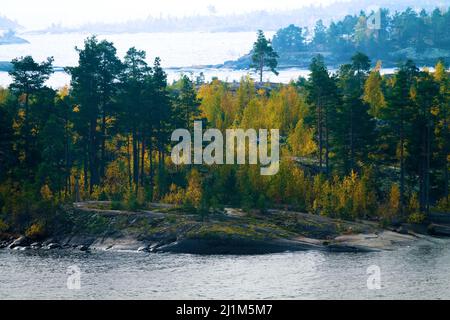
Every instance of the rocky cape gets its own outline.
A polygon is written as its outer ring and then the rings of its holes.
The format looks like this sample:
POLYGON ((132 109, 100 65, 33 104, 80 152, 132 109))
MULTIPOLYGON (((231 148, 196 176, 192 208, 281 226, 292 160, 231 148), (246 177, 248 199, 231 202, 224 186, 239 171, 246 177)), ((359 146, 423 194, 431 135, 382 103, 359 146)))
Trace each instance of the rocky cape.
POLYGON ((344 221, 316 215, 277 209, 262 213, 258 212, 245 213, 239 209, 226 209, 212 213, 205 217, 168 205, 154 204, 146 210, 133 211, 113 210, 110 202, 81 202, 64 208, 71 222, 52 235, 38 239, 17 235, 0 235, 0 248, 14 250, 33 250, 72 249, 84 251, 99 250, 184 253, 193 254, 262 254, 295 251, 314 250, 336 252, 369 252, 383 250, 393 250, 401 246, 410 245, 421 239, 425 241, 430 240, 430 236, 450 236, 450 214, 432 214, 424 224, 418 225, 403 224, 386 229, 380 228, 378 222, 364 221, 344 221))

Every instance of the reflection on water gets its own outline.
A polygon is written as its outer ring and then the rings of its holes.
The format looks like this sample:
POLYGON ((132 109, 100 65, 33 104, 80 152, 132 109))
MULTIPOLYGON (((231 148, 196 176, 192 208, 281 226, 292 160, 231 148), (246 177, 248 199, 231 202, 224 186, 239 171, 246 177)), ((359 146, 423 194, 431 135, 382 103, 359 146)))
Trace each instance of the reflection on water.
POLYGON ((364 254, 326 253, 313 251, 251 256, 206 256, 167 254, 148 254, 129 252, 99 252, 87 253, 68 251, 16 251, 0 250, 0 298, 87 299, 296 299, 424 299, 450 299, 450 241, 437 239, 435 243, 425 242, 391 251, 364 254), (367 290, 367 268, 374 264, 381 268, 381 290, 367 290), (67 290, 67 268, 75 265, 81 269, 81 290, 67 290))

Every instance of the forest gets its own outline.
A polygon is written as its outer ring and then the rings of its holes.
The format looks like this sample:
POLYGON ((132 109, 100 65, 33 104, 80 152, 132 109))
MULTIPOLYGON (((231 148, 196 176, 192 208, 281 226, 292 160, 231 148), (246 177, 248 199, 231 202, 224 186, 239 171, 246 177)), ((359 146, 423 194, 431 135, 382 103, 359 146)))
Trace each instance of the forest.
POLYGON ((256 82, 247 76, 238 83, 228 83, 215 79, 209 82, 184 76, 170 85, 157 57, 151 66, 146 61, 146 53, 131 47, 123 59, 119 58, 113 43, 90 36, 81 48, 76 48, 79 57, 78 66, 66 68, 71 77, 70 86, 55 90, 44 85, 52 73, 53 58, 37 63, 30 55, 12 60, 12 85, 0 90, 0 232, 15 232, 33 236, 51 233, 54 224, 64 218, 62 204, 90 200, 109 200, 114 209, 138 210, 153 202, 172 203, 189 212, 207 217, 209 213, 225 207, 234 207, 262 212, 279 207, 346 220, 369 219, 385 224, 401 221, 420 223, 430 211, 449 212, 450 107, 450 76, 444 61, 437 60, 433 71, 418 68, 412 60, 405 60, 392 75, 380 75, 381 61, 373 69, 368 55, 357 52, 333 74, 328 70, 323 55, 314 56, 310 64, 310 76, 285 84, 256 82), (194 120, 202 120, 205 128, 217 128, 223 132, 229 128, 280 129, 281 170, 275 176, 261 176, 257 165, 174 165, 170 159, 172 131, 178 128, 193 130, 194 120))
MULTIPOLYGON (((273 49, 280 55, 279 67, 290 67, 294 66, 307 67, 311 58, 318 54, 323 55, 327 60, 327 65, 337 67, 347 61, 357 52, 363 52, 369 56, 373 62, 382 60, 385 67, 396 67, 399 62, 409 59, 413 59, 417 65, 433 66, 439 58, 448 64, 450 60, 450 37, 448 31, 450 27, 450 10, 437 8, 429 12, 422 10, 418 12, 408 7, 405 11, 391 12, 387 9, 381 9, 377 11, 366 12, 362 11, 356 15, 347 15, 342 19, 325 24, 321 19, 316 22, 314 28, 302 27, 292 24, 277 31, 272 40, 273 49)), ((248 68, 249 55, 234 61, 225 63, 226 67, 248 68)))

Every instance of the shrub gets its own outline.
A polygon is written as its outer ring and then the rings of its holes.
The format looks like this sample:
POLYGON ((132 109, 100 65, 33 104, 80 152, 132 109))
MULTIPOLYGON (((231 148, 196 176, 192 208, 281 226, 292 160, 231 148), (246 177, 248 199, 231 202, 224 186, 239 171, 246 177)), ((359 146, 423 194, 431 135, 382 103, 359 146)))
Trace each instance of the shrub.
POLYGON ((186 204, 191 205, 196 208, 199 208, 201 203, 202 197, 202 185, 200 173, 195 169, 193 169, 190 174, 189 177, 188 182, 188 186, 186 192, 186 204))
POLYGON ((185 193, 184 189, 174 184, 170 185, 170 189, 169 193, 164 196, 162 200, 163 203, 166 203, 178 205, 182 205, 185 198, 185 193))
POLYGON ((91 197, 92 200, 104 201, 108 200, 108 197, 104 187, 98 186, 94 186, 93 189, 93 191, 90 197, 91 197))
POLYGON ((43 223, 34 223, 25 231, 25 235, 30 238, 33 239, 38 239, 44 237, 46 233, 45 227, 43 223))
POLYGON ((266 212, 267 208, 267 202, 266 197, 262 194, 261 194, 258 199, 256 205, 257 209, 259 209, 261 213, 262 213, 266 212))
POLYGON ((127 210, 134 211, 138 211, 141 206, 135 193, 133 192, 128 192, 127 196, 126 197, 125 206, 127 210))
POLYGON ((398 216, 400 207, 400 190, 397 184, 393 184, 391 187, 390 194, 389 192, 389 197, 384 205, 380 207, 379 212, 380 210, 379 215, 384 219, 388 221, 392 221, 394 218, 398 216))
POLYGON ((119 201, 112 201, 111 204, 111 210, 122 210, 123 208, 123 206, 121 202, 119 201))
POLYGON ((425 214, 418 212, 414 212, 407 218, 408 223, 419 224, 423 223, 426 217, 425 214))
POLYGON ((43 200, 48 201, 52 201, 53 197, 53 194, 51 190, 47 184, 43 185, 40 190, 41 197, 42 195, 43 200))
POLYGON ((330 181, 322 179, 320 176, 315 176, 313 184, 313 192, 315 198, 313 204, 313 211, 318 212, 322 215, 336 218, 347 219, 366 218, 374 212, 377 206, 376 197, 373 191, 369 189, 370 178, 369 173, 365 173, 361 178, 354 172, 342 179, 336 176, 330 181))
POLYGON ((1 219, 0 220, 0 233, 2 233, 8 231, 9 227, 9 225, 1 219))
POLYGON ((113 200, 119 201, 123 200, 123 196, 127 193, 130 187, 128 177, 126 166, 126 161, 119 159, 112 162, 107 166, 102 190, 107 197, 113 200))
POLYGON ((420 213, 420 204, 418 198, 417 193, 413 193, 410 198, 408 204, 407 208, 408 212, 410 215, 418 213, 420 213))
POLYGON ((450 213, 450 195, 448 198, 444 197, 437 202, 435 209, 436 209, 443 212, 450 213))

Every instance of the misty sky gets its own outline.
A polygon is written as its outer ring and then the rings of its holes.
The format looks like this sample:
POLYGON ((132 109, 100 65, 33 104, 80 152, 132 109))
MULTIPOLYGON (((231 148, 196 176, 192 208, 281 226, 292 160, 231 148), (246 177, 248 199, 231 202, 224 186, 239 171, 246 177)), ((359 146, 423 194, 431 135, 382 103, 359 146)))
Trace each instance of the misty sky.
POLYGON ((263 9, 268 10, 278 10, 298 8, 312 4, 328 4, 337 0, 219 0, 112 0, 37 0, 1 0, 0 15, 15 20, 28 29, 35 29, 44 28, 53 23, 60 23, 65 26, 74 26, 90 22, 121 22, 134 19, 145 18, 149 16, 159 17, 160 15, 183 16, 195 14, 224 14, 245 12, 263 9))

